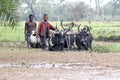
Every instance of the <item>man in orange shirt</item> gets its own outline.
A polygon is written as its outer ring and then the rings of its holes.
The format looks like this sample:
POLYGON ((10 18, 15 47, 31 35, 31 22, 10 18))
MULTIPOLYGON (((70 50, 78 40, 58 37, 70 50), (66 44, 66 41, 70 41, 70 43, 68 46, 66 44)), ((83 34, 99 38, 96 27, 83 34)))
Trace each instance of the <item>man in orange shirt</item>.
POLYGON ((40 22, 38 28, 38 34, 40 37, 41 43, 41 47, 44 49, 46 45, 46 39, 49 38, 49 30, 52 29, 50 30, 55 30, 55 26, 54 28, 48 21, 48 14, 44 14, 43 17, 43 21, 40 22))

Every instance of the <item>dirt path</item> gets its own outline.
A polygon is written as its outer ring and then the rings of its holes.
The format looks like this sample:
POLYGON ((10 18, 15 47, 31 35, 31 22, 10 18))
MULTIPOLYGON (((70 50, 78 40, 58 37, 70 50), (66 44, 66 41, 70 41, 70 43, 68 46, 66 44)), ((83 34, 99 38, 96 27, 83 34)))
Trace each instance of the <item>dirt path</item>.
POLYGON ((119 65, 120 57, 120 53, 92 53, 93 55, 92 57, 90 52, 83 52, 75 51, 77 52, 71 51, 56 52, 52 52, 44 51, 39 49, 35 49, 17 48, 8 48, 4 47, 6 48, 0 48, 0 80, 120 80, 120 63, 119 65))

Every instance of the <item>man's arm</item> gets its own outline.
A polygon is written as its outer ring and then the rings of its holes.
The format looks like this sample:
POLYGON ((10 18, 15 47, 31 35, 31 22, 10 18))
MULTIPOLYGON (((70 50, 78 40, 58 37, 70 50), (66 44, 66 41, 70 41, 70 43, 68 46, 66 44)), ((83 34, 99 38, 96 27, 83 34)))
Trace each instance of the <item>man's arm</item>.
POLYGON ((24 35, 26 35, 27 31, 27 23, 26 21, 24 31, 24 35))
POLYGON ((37 28, 37 23, 35 21, 35 31, 37 28))
POLYGON ((49 29, 54 30, 56 30, 55 26, 54 28, 49 22, 50 27, 49 25, 49 29))
POLYGON ((27 35, 26 37, 27 29, 27 21, 25 24, 24 33, 25 39, 27 42, 27 35))
POLYGON ((38 26, 37 33, 38 34, 40 34, 40 31, 42 23, 40 22, 38 26))

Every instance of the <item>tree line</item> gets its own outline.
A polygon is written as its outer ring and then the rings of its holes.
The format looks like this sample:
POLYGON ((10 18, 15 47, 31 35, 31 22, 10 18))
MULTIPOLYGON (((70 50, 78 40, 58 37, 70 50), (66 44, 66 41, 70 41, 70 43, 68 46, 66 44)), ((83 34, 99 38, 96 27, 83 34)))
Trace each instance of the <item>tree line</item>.
POLYGON ((36 20, 41 20, 44 13, 48 13, 51 21, 58 21, 62 20, 71 21, 83 21, 81 20, 88 21, 120 21, 120 19, 118 17, 120 13, 120 0, 110 0, 108 3, 104 4, 103 5, 104 1, 105 0, 90 0, 89 3, 90 4, 85 4, 85 3, 80 1, 74 2, 70 2, 68 3, 64 1, 66 0, 38 0, 40 1, 32 0, 21 0, 21 6, 25 5, 28 7, 20 7, 21 11, 20 9, 21 15, 20 13, 21 17, 21 20, 27 20, 27 15, 31 13, 34 15, 36 20), (94 5, 90 3, 93 1, 94 1, 95 5, 94 9, 93 7, 92 9, 91 5, 94 5))
POLYGON ((52 21, 58 21, 62 20, 69 21, 87 21, 91 23, 91 21, 120 21, 120 17, 119 19, 120 13, 120 0, 110 0, 108 3, 104 4, 103 4, 105 0, 89 0, 89 4, 85 4, 85 3, 81 1, 73 2, 66 2, 66 0, 11 0, 0 0, 0 21, 1 21, 3 25, 7 23, 10 26, 14 26, 18 19, 23 21, 28 19, 28 15, 31 14, 33 14, 35 18, 35 20, 42 20, 42 15, 46 13, 50 14, 49 15, 49 19, 52 21), (90 6, 94 5, 91 3, 94 2, 95 6, 94 8, 90 6))

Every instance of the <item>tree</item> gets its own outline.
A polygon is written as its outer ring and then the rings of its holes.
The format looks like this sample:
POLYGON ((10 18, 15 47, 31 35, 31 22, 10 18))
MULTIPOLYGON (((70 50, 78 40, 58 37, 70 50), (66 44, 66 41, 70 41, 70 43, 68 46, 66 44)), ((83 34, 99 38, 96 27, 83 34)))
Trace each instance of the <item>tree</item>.
POLYGON ((54 9, 57 16, 57 21, 60 21, 61 19, 61 15, 62 17, 61 13, 62 14, 64 9, 63 6, 63 2, 66 0, 54 0, 54 4, 52 5, 54 5, 54 9))
POLYGON ((69 13, 72 14, 76 21, 80 21, 79 20, 84 18, 88 15, 89 11, 88 10, 88 6, 84 4, 86 3, 82 2, 75 2, 70 4, 69 5, 69 13))
POLYGON ((117 10, 120 6, 120 0, 112 0, 112 7, 113 5, 112 12, 112 18, 113 16, 113 19, 116 12, 116 8, 117 10))
POLYGON ((53 10, 51 7, 51 4, 50 3, 54 1, 52 0, 21 0, 21 5, 27 5, 26 8, 26 14, 25 12, 26 15, 31 14, 33 14, 35 18, 35 20, 41 20, 43 15, 43 14, 47 13, 51 14, 53 10))
POLYGON ((102 15, 102 11, 101 6, 102 8, 103 2, 105 0, 95 0, 96 10, 97 15, 100 16, 102 15))
POLYGON ((37 3, 36 2, 36 0, 21 0, 21 2, 20 0, 21 4, 26 4, 28 9, 30 9, 32 14, 34 15, 36 21, 36 18, 37 20, 35 12, 33 8, 33 4, 37 3))
POLYGON ((119 21, 120 19, 119 20, 120 9, 120 5, 119 0, 113 0, 111 1, 110 1, 103 6, 105 16, 107 16, 107 19, 109 20, 116 21, 114 20, 119 21))
POLYGON ((13 28, 15 27, 13 26, 15 26, 18 19, 18 17, 16 13, 18 12, 16 12, 19 1, 20 0, 0 0, 0 18, 3 24, 3 26, 7 25, 13 28))
POLYGON ((92 12, 91 5, 92 0, 90 0, 90 4, 88 5, 90 5, 89 14, 89 23, 90 25, 92 21, 91 20, 91 16, 92 12))
POLYGON ((52 10, 51 6, 48 0, 40 0, 36 3, 37 4, 33 6, 34 10, 37 15, 36 14, 37 20, 41 20, 43 18, 43 14, 48 13, 49 13, 50 16, 52 12, 52 10))

